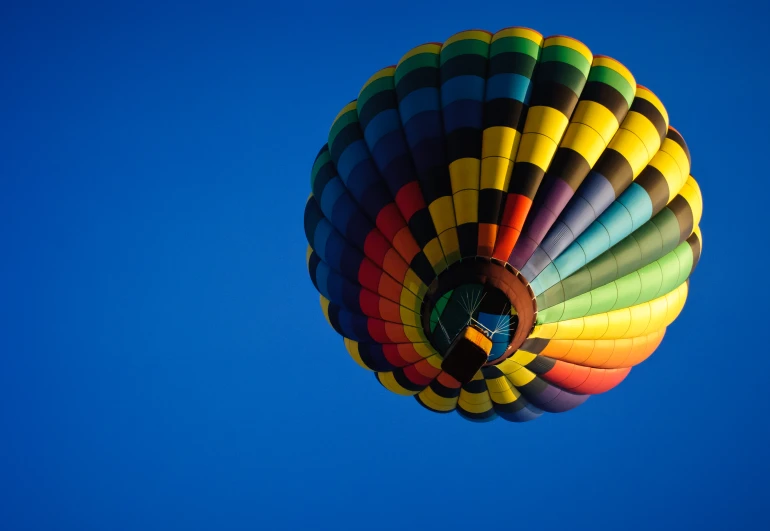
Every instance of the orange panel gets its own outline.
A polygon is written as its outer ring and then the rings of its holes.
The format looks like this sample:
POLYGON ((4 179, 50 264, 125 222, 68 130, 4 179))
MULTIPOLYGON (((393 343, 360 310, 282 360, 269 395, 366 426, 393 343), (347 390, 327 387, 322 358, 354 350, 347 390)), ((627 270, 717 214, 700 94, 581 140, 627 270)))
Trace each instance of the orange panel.
POLYGON ((479 223, 478 228, 478 248, 477 253, 481 256, 492 256, 498 231, 498 225, 495 224, 479 223))

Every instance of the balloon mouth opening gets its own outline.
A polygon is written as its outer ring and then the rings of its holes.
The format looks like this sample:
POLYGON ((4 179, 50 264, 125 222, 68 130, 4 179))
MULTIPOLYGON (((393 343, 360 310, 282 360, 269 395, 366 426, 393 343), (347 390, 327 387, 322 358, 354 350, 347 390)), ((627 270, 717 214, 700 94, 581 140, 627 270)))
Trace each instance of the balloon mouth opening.
POLYGON ((482 365, 494 365, 509 357, 525 342, 534 328, 537 313, 536 298, 527 280, 511 265, 493 258, 473 257, 457 262, 444 271, 431 283, 423 300, 421 311, 422 326, 432 345, 445 360, 457 339, 465 334, 474 333, 484 337, 492 344, 482 365))

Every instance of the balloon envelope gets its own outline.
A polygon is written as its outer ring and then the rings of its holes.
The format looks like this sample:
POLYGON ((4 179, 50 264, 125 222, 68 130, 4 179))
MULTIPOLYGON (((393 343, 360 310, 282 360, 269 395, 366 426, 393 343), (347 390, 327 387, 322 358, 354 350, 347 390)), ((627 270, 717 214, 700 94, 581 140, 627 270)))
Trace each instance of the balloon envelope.
POLYGON ((528 28, 508 28, 495 33, 477 30, 460 32, 443 43, 423 44, 406 53, 396 65, 379 70, 365 83, 357 98, 340 111, 313 165, 305 219, 310 277, 320 294, 323 312, 353 359, 393 393, 412 396, 433 412, 456 412, 470 420, 528 421, 546 412, 564 412, 617 385, 658 347, 667 328, 683 309, 692 272, 700 256, 702 201, 698 185, 690 174, 691 157, 683 137, 670 125, 666 109, 652 91, 638 84, 629 70, 612 58, 592 54, 585 44, 565 36, 546 37, 528 28))

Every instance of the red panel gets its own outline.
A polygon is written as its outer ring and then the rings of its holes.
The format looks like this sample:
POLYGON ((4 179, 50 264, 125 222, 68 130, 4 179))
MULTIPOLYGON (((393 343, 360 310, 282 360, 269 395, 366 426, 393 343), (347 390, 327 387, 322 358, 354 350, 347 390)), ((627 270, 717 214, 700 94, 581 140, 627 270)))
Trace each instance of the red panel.
POLYGON ((370 260, 365 258, 362 262, 359 268, 358 277, 359 284, 374 292, 378 292, 380 282, 380 278, 383 274, 381 270, 370 260))
POLYGON ((373 341, 383 344, 392 343, 394 342, 390 339, 386 331, 386 326, 384 321, 370 318, 367 322, 367 327, 369 334, 373 341))
POLYGON ((423 386, 427 386, 434 379, 431 377, 429 377, 422 374, 416 369, 414 365, 410 365, 403 369, 404 374, 409 380, 417 385, 423 386))
POLYGON ((382 267, 384 259, 387 253, 392 248, 390 243, 379 230, 373 230, 368 235, 364 243, 364 253, 378 265, 382 267))
POLYGON ((377 226, 388 240, 392 241, 400 230, 406 227, 406 224, 396 204, 394 203, 390 203, 383 208, 377 216, 376 221, 377 226))
POLYGON ((362 288, 359 295, 359 303, 364 314, 370 317, 380 318, 379 304, 380 298, 372 292, 362 288))
POLYGON ((402 358, 411 363, 415 363, 423 359, 421 355, 417 351, 411 343, 406 343, 397 345, 400 355, 402 358))
POLYGON ((503 261, 507 261, 520 235, 521 231, 505 226, 501 226, 498 233, 495 250, 494 249, 493 257, 503 261))
POLYGON ((414 213, 425 208, 426 207, 419 184, 416 180, 403 186, 396 195, 395 200, 405 219, 408 223, 414 213))
POLYGON ((403 367, 412 363, 408 360, 402 355, 401 346, 403 345, 389 344, 383 344, 382 347, 384 356, 387 361, 393 365, 399 367, 403 367))

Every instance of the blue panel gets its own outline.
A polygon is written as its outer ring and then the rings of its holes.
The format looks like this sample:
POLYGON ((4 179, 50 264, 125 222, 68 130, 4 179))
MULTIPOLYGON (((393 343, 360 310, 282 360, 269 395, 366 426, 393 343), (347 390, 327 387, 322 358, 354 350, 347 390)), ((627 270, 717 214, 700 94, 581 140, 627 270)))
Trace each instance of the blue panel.
POLYGON ((341 154, 336 164, 338 172, 345 184, 349 184, 349 178, 352 170, 361 162, 371 157, 367 146, 364 140, 358 140, 349 145, 341 154))
POLYGON ((327 218, 331 218, 331 213, 333 212, 334 206, 340 196, 346 193, 346 188, 338 176, 329 181, 323 191, 323 194, 320 199, 320 207, 327 218))
POLYGON ((327 219, 323 218, 319 222, 316 228, 314 236, 313 248, 319 255, 324 262, 331 263, 329 257, 327 250, 327 245, 330 235, 333 230, 332 226, 327 219))
POLYGON ((347 228, 350 220, 359 209, 352 198, 346 191, 344 194, 339 197, 333 206, 330 211, 324 210, 324 214, 341 233, 347 236, 347 228))
POLYGON ((458 129, 466 127, 475 128, 481 130, 483 126, 483 105, 482 101, 460 100, 444 107, 443 118, 444 116, 444 127, 446 132, 451 132, 458 129))
POLYGON ((319 293, 325 297, 326 299, 331 300, 328 288, 329 266, 322 261, 318 263, 316 270, 316 278, 317 286, 319 293))
POLYGON ((484 102, 485 79, 474 75, 462 75, 454 77, 441 85, 441 103, 445 108, 452 103, 462 100, 474 100, 478 102, 484 102))
POLYGON ((425 139, 430 138, 443 138, 442 118, 439 110, 427 111, 416 114, 409 121, 404 124, 404 129, 407 140, 410 146, 414 146, 425 139))
POLYGON ((373 161, 368 157, 351 170, 349 181, 345 183, 348 189, 357 199, 361 197, 365 191, 382 182, 379 172, 375 166, 373 161))
POLYGON ((401 122, 398 112, 394 109, 388 109, 375 116, 367 125, 364 131, 364 135, 368 146, 372 149, 384 135, 395 130, 400 130, 401 126, 401 122))
POLYGON ((524 103, 528 102, 532 84, 530 79, 518 74, 508 73, 506 74, 497 74, 488 79, 486 89, 486 101, 490 101, 496 99, 513 99, 524 103))
POLYGON ((563 280, 582 267, 588 262, 605 251, 609 248, 610 238, 608 233, 605 227, 598 223, 594 223, 567 250, 554 261, 554 262, 563 280))
POLYGON ((632 183, 623 193, 618 200, 630 212, 633 223, 632 232, 648 221, 653 216, 653 205, 649 195, 643 187, 636 183, 632 183))
POLYGON ((376 162, 379 169, 384 169, 393 160, 408 153, 408 149, 402 132, 399 128, 398 130, 390 132, 383 137, 377 145, 372 153, 373 158, 376 162))
POLYGON ((439 90, 437 88, 427 87, 413 91, 399 102, 399 112, 402 123, 406 123, 414 116, 419 113, 432 110, 436 111, 440 110, 439 90))

